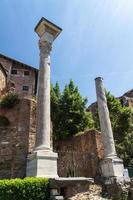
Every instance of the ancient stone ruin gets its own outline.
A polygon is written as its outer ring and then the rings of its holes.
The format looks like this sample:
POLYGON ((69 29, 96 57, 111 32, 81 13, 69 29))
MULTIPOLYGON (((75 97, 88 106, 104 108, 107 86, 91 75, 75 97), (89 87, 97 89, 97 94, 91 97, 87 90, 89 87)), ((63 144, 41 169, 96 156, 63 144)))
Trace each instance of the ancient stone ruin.
MULTIPOLYGON (((83 134, 79 134, 65 140, 55 142, 54 147, 52 146, 51 137, 50 101, 50 55, 53 43, 62 30, 61 28, 44 18, 42 18, 36 26, 35 31, 39 37, 40 61, 39 76, 37 71, 30 67, 19 63, 20 74, 24 70, 25 76, 32 72, 32 81, 27 82, 28 90, 24 87, 23 94, 20 101, 14 108, 9 111, 0 109, 0 113, 10 119, 11 125, 5 128, 0 126, 1 139, 0 137, 0 178, 14 178, 18 177, 22 178, 26 176, 43 177, 50 177, 51 199, 75 199, 93 199, 93 195, 102 200, 100 196, 103 191, 107 192, 111 195, 116 195, 116 199, 118 198, 117 194, 119 194, 119 200, 124 190, 127 195, 131 178, 125 175, 123 162, 117 155, 107 104, 103 83, 103 79, 99 77, 95 79, 99 118, 100 119, 101 133, 95 130, 88 130, 83 134), (37 106, 35 100, 28 98, 37 92, 37 76, 38 78, 38 85, 37 106)), ((1 94, 3 92, 7 83, 6 78, 10 78, 10 82, 14 80, 19 93, 19 82, 12 75, 12 73, 17 73, 15 68, 9 70, 10 74, 6 72, 1 64, 0 67, 0 76, 3 87, 0 87, 1 94)), ((6 58, 10 63, 13 59, 6 58)), ((2 60, 6 59, 3 56, 2 60)))

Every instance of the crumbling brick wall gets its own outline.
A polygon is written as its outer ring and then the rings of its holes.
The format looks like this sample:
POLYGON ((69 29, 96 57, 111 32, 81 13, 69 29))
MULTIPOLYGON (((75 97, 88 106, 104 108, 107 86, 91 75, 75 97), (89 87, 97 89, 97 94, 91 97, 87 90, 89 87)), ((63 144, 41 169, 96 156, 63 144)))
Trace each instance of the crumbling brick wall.
MULTIPOLYGON (((6 127, 0 127, 0 178, 8 178, 25 177, 26 173, 26 160, 28 153, 32 153, 35 146, 36 130, 36 102, 33 100, 21 99, 19 104, 12 109, 0 109, 0 115, 6 116, 10 122, 10 126, 6 127)), ((94 177, 99 175, 99 160, 103 154, 103 148, 101 140, 101 134, 94 130, 90 130, 92 131, 87 131, 83 134, 74 136, 65 140, 59 141, 54 143, 54 150, 59 154, 58 163, 58 172, 59 176, 65 176, 63 177, 72 176, 79 176, 94 177)))
POLYGON ((27 99, 22 99, 18 105, 11 109, 0 109, 0 115, 5 116, 9 119, 10 123, 11 124, 7 127, 0 127, 0 178, 8 178, 25 177, 26 173, 26 161, 27 155, 31 150, 31 146, 34 146, 35 138, 35 122, 34 124, 35 118, 34 120, 35 116, 34 113, 33 115, 35 102, 27 99))
POLYGON ((99 161, 103 156, 103 147, 101 139, 101 134, 98 132, 94 130, 89 130, 91 131, 87 131, 83 134, 74 136, 65 140, 60 141, 56 142, 55 147, 56 151, 57 151, 59 156, 58 161, 58 172, 59 176, 63 176, 68 177, 66 176, 85 177, 95 177, 100 175, 100 172, 99 161))

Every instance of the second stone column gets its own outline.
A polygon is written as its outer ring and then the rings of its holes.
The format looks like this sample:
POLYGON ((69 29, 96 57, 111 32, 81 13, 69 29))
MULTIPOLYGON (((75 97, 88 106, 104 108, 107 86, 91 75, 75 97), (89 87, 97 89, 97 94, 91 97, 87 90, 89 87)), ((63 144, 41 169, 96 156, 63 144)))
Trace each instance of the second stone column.
POLYGON ((105 89, 103 83, 103 78, 101 77, 97 77, 95 80, 96 88, 97 100, 98 106, 98 110, 100 123, 102 138, 104 149, 104 157, 102 161, 101 162, 101 166, 102 176, 108 179, 109 178, 114 178, 114 176, 116 180, 124 181, 124 169, 123 160, 117 157, 116 149, 115 148, 115 144, 113 136, 112 128, 110 119, 109 114, 105 92, 105 89))

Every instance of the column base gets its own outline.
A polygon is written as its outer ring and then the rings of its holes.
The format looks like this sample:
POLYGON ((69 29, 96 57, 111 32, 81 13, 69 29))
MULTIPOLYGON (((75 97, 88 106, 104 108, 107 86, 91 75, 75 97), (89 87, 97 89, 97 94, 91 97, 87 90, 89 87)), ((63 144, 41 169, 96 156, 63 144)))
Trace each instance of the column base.
POLYGON ((123 160, 120 160, 122 159, 115 157, 117 158, 107 158, 102 160, 101 163, 101 168, 103 177, 107 178, 112 177, 124 177, 124 169, 123 160))
POLYGON ((27 162, 26 176, 29 177, 41 177, 52 178, 56 178, 58 177, 57 172, 57 161, 58 155, 50 150, 37 150, 39 151, 34 151, 32 154, 28 155, 27 162))

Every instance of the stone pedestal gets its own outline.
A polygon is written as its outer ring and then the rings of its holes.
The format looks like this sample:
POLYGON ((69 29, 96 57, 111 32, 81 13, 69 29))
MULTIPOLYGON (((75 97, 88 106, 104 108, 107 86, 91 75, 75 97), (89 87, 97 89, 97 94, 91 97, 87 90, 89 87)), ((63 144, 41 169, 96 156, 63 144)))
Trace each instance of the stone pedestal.
POLYGON ((123 162, 121 159, 117 158, 107 158, 102 161, 101 162, 101 167, 103 176, 108 178, 109 177, 123 177, 124 173, 124 169, 123 162))
POLYGON ((57 172, 57 158, 58 158, 57 154, 52 151, 51 143, 50 140, 51 136, 50 129, 50 121, 51 123, 50 114, 50 61, 50 54, 52 49, 52 45, 54 40, 59 34, 61 32, 61 28, 60 28, 46 19, 42 18, 37 25, 35 29, 36 32, 40 38, 39 40, 40 58, 39 76, 38 79, 38 87, 37 108, 37 122, 36 137, 36 141, 35 148, 32 154, 28 156, 27 163, 27 176, 44 177, 53 178, 58 177, 57 172))
POLYGON ((47 150, 49 151, 44 150, 46 151, 41 150, 43 151, 37 151, 32 153, 32 154, 28 156, 27 163, 27 176, 30 177, 43 177, 45 176, 47 178, 54 178, 58 177, 57 172, 57 160, 58 156, 57 153, 55 153, 51 151, 47 150))

